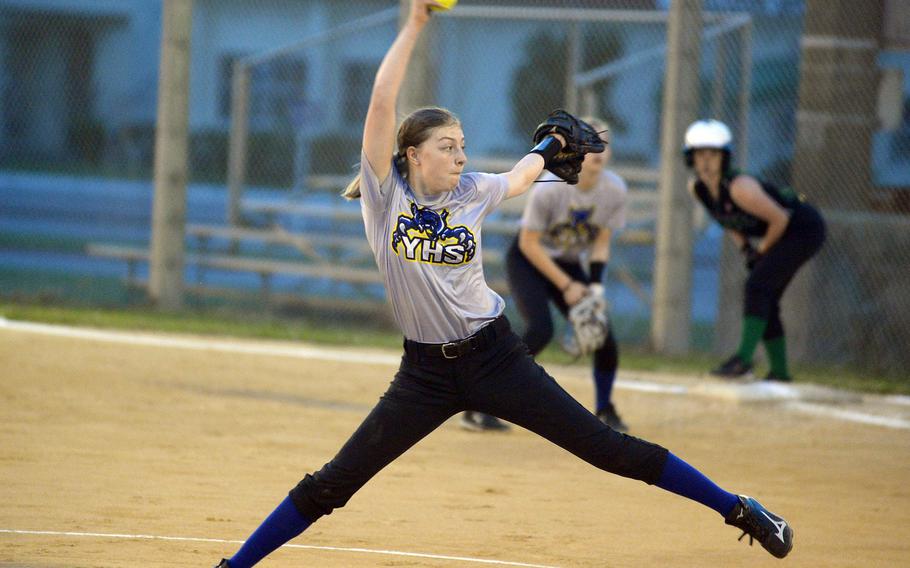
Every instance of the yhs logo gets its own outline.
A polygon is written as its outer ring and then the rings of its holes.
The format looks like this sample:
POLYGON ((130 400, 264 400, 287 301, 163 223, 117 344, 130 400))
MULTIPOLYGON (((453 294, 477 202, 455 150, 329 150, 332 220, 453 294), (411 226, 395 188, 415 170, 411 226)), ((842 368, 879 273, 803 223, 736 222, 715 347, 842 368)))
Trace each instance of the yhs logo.
POLYGON ((441 214, 431 209, 417 206, 412 201, 410 205, 411 214, 399 214, 392 236, 391 245, 394 252, 400 255, 399 247, 408 260, 434 264, 458 265, 471 261, 476 251, 475 236, 464 226, 449 227, 447 221, 449 213, 445 208, 441 214))

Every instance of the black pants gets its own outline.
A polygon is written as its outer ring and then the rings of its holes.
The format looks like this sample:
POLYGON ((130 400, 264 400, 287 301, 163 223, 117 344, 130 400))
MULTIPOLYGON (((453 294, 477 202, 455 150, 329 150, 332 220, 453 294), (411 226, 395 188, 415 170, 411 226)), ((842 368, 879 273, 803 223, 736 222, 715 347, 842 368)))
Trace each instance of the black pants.
POLYGON ((780 299, 799 268, 820 250, 825 240, 825 223, 817 210, 808 204, 802 204, 794 212, 784 233, 780 239, 758 262, 752 270, 746 282, 744 307, 745 315, 758 317, 768 321, 763 337, 767 340, 783 336, 784 332, 780 316, 780 299))
POLYGON ((536 433, 599 468, 619 475, 653 484, 659 481, 668 453, 663 447, 611 430, 568 394, 530 355, 518 336, 513 333, 504 316, 490 324, 496 331, 476 350, 454 359, 427 355, 408 342, 399 370, 388 389, 364 421, 333 459, 315 474, 307 475, 289 494, 300 512, 312 521, 345 505, 353 494, 377 473, 452 416, 466 410, 479 411, 499 417, 536 433))
MULTIPOLYGON (((569 307, 565 302, 561 291, 532 265, 520 250, 517 239, 511 245, 507 254, 507 275, 512 296, 526 323, 526 329, 522 337, 532 355, 536 355, 546 347, 553 338, 554 327, 548 302, 553 302, 563 315, 567 315, 569 307)), ((595 372, 615 373, 618 366, 618 348, 611 326, 608 322, 608 333, 603 345, 593 353, 593 364, 595 372)), ((573 280, 588 282, 588 276, 579 263, 556 262, 573 280)))

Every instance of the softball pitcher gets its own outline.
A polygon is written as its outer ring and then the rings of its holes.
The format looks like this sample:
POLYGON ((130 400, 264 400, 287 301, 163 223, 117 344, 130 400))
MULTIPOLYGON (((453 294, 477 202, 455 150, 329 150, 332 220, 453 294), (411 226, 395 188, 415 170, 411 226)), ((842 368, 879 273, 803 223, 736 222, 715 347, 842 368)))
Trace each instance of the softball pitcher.
POLYGON ((780 315, 780 300, 786 288, 800 267, 819 251, 825 239, 825 224, 819 212, 799 197, 789 188, 781 188, 731 169, 732 135, 726 124, 716 120, 701 120, 690 125, 685 135, 684 158, 695 174, 689 185, 690 192, 734 241, 743 254, 749 274, 745 287, 744 317, 739 347, 736 353, 711 372, 723 378, 751 378, 753 356, 760 340, 764 342, 770 365, 766 380, 791 381, 786 354, 785 334, 780 315))
POLYGON ((364 128, 360 174, 344 192, 347 197, 360 199, 366 235, 384 280, 396 320, 405 335, 402 363, 389 388, 339 452, 319 470, 304 477, 231 558, 220 561, 220 568, 249 568, 310 525, 344 505, 373 476, 456 413, 471 409, 494 415, 531 430, 603 470, 649 483, 701 502, 756 539, 775 556, 786 556, 792 545, 792 529, 780 518, 771 514, 753 499, 728 493, 662 447, 612 430, 576 401, 534 361, 503 315, 504 301, 485 284, 482 267, 482 221, 504 199, 522 194, 546 167, 569 178, 576 175, 585 152, 604 150, 592 129, 570 115, 550 116, 534 135, 536 146, 506 174, 464 174, 465 143, 461 125, 449 111, 423 107, 409 115, 398 128, 396 152, 395 102, 417 39, 430 17, 430 0, 413 0, 408 17, 377 71, 364 128))
MULTIPOLYGON (((510 248, 507 257, 507 274, 513 298, 527 325, 522 337, 533 357, 542 351, 553 337, 553 323, 549 306, 552 301, 565 317, 570 307, 577 304, 585 294, 603 296, 602 278, 609 260, 613 233, 625 227, 627 187, 623 179, 613 171, 605 169, 611 152, 607 145, 605 152, 585 155, 577 185, 570 185, 549 173, 532 186, 522 219, 519 235, 510 248), (587 261, 587 270, 582 266, 587 261)), ((595 385, 595 413, 604 423, 619 431, 627 431, 610 398, 618 364, 618 348, 609 322, 606 337, 602 345, 593 352, 593 377, 595 385)), ((587 119, 607 143, 608 126, 603 120, 587 119)))

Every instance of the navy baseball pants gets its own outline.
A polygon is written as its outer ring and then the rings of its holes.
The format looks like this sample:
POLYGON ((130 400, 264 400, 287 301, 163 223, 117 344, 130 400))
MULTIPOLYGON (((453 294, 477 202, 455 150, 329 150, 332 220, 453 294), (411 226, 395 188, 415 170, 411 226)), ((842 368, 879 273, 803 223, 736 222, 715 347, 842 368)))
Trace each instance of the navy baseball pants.
POLYGON ((466 410, 478 411, 496 416, 536 433, 602 470, 655 485, 660 478, 669 453, 664 447, 611 430, 570 395, 531 357, 526 346, 512 330, 505 317, 500 316, 472 337, 444 352, 439 346, 406 341, 400 368, 390 386, 363 422, 332 460, 316 473, 306 475, 289 494, 300 513, 313 522, 347 503, 353 494, 382 469, 452 416, 466 410))
MULTIPOLYGON (((563 297, 563 293, 538 270, 530 262, 520 250, 516 239, 511 245, 507 254, 507 274, 513 298, 526 323, 526 329, 522 337, 533 357, 541 352, 552 339, 554 332, 554 326, 548 302, 553 302, 563 315, 567 316, 569 308, 563 297)), ((618 366, 618 348, 612 329, 612 325, 608 322, 607 336, 602 346, 593 353, 593 365, 595 372, 600 371, 614 373, 618 366)), ((556 260, 556 264, 574 280, 585 283, 590 279, 579 263, 569 263, 556 260)))
POLYGON ((792 280, 799 268, 820 250, 825 240, 826 234, 825 224, 819 212, 809 204, 803 203, 794 212, 783 235, 757 263, 751 271, 745 285, 745 298, 744 307, 745 315, 765 319, 768 323, 762 338, 768 340, 783 336, 784 332, 780 316, 780 300, 786 288, 792 280))

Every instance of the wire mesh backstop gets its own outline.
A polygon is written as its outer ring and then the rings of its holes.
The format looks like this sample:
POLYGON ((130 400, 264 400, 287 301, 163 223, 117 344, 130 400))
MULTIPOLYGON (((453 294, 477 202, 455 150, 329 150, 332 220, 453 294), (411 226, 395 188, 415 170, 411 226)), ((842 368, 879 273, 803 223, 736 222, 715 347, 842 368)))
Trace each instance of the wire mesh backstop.
MULTIPOLYGON (((363 238, 357 208, 336 196, 358 163, 361 130, 374 73, 397 28, 402 9, 395 0, 326 1, 195 0, 191 44, 189 186, 187 194, 186 275, 189 302, 286 311, 293 305, 332 321, 351 313, 385 321, 384 295, 363 238)), ((736 164, 744 170, 778 184, 792 185, 821 208, 830 226, 827 246, 799 275, 784 300, 793 353, 799 360, 843 364, 878 372, 906 372, 910 339, 910 95, 910 10, 902 2, 823 2, 814 0, 704 1, 700 60, 686 69, 700 78, 700 116, 723 119, 734 129, 736 164)), ((145 302, 162 6, 159 2, 6 0, 0 3, 0 289, 4 301, 43 301, 121 306, 145 302)), ((456 9, 434 20, 405 90, 403 106, 432 103, 450 108, 461 117, 468 142, 469 170, 503 171, 526 151, 533 126, 553 107, 606 117, 611 127, 612 165, 630 183, 631 226, 619 237, 607 278, 621 342, 646 345, 651 311, 655 227, 669 0, 461 1, 456 9)), ((692 292, 693 348, 727 353, 738 335, 744 270, 716 226, 700 223, 695 241, 692 292)), ((521 201, 506 204, 489 223, 485 249, 488 280, 506 295, 501 254, 515 233, 521 201)))

